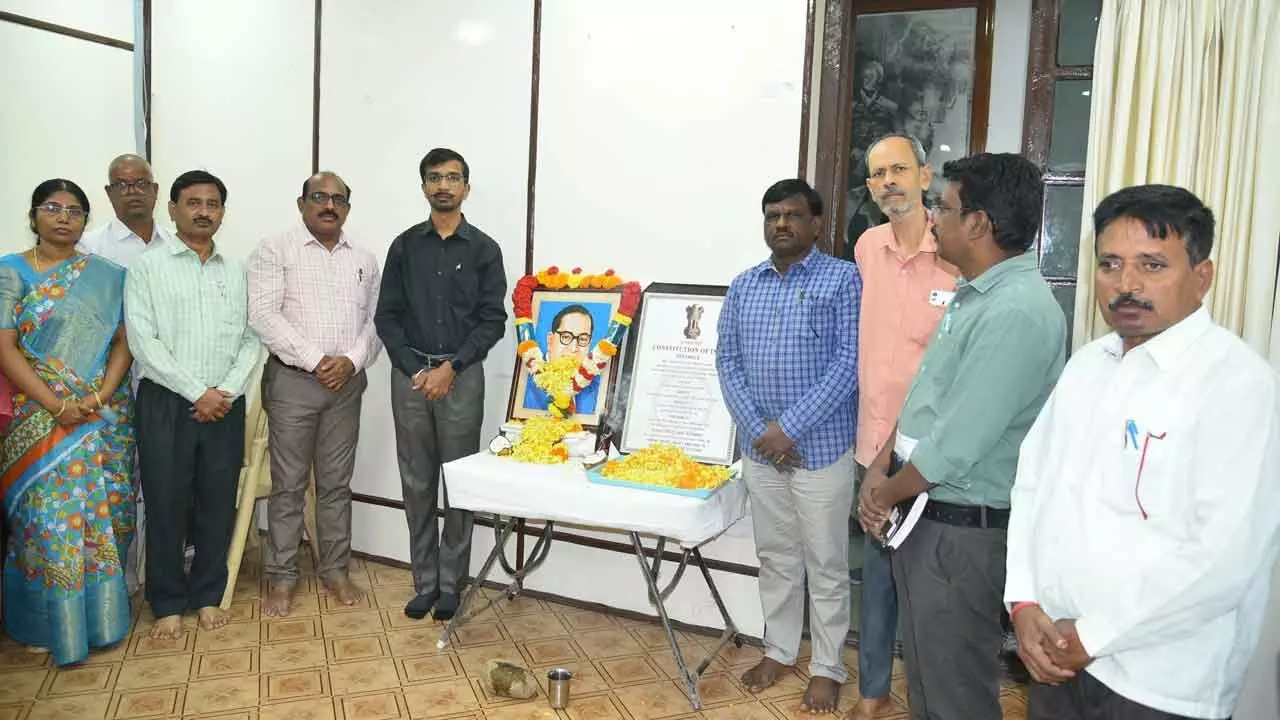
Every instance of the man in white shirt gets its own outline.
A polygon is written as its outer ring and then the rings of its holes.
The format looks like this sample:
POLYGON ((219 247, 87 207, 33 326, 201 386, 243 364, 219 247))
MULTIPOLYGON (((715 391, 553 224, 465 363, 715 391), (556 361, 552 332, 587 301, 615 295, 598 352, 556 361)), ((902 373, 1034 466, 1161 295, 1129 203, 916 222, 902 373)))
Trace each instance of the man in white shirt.
POLYGON ((272 492, 268 502, 268 530, 264 563, 271 587, 263 603, 263 614, 272 618, 290 614, 299 576, 296 558, 303 531, 305 494, 314 470, 316 490, 316 538, 311 539, 320 552, 316 572, 331 594, 345 605, 355 605, 363 594, 347 575, 351 549, 351 480, 355 464, 363 395, 368 383, 365 372, 382 350, 373 320, 380 283, 377 261, 372 253, 353 244, 343 227, 350 210, 351 188, 335 173, 319 172, 306 180, 297 202, 302 218, 294 227, 264 240, 252 256, 248 273, 248 322, 271 353, 262 374, 262 401, 269 420, 272 492))
POLYGON ((1124 189, 1106 198, 1095 211, 1098 306, 1114 332, 1080 349, 1067 365, 1056 388, 1021 447, 1009 528, 1005 599, 1010 605, 1022 658, 1036 680, 1029 693, 1029 720, 1110 720, 1230 717, 1262 627, 1280 525, 1280 393, 1275 372, 1246 343, 1213 322, 1201 303, 1213 280, 1213 215, 1196 196, 1178 187, 1150 185, 1124 189))
MULTIPOLYGON (((115 214, 108 223, 84 234, 76 248, 81 252, 106 258, 126 269, 146 250, 175 240, 170 232, 155 222, 154 211, 158 195, 158 185, 155 181, 149 163, 139 155, 125 154, 117 157, 109 164, 109 181, 105 188, 115 214)), ((126 584, 130 595, 140 586, 139 567, 140 550, 145 542, 145 507, 140 494, 137 509, 137 530, 126 559, 126 584)), ((132 384, 136 393, 139 377, 136 365, 133 369, 132 384)))
POLYGON ((158 185, 154 180, 151 168, 144 158, 131 154, 125 154, 114 159, 109 166, 109 183, 104 187, 114 209, 114 216, 109 223, 84 234, 78 245, 79 252, 104 257, 127 269, 143 251, 173 240, 172 234, 154 221, 154 210, 158 195, 158 185))

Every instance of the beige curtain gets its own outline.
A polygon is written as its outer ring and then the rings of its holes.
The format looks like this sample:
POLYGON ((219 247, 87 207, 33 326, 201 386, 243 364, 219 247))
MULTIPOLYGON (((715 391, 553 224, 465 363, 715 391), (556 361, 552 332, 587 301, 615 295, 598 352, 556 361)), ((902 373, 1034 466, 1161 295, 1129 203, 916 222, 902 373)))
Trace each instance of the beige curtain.
POLYGON ((1277 254, 1280 248, 1280 186, 1271 175, 1280 169, 1280 0, 1104 0, 1096 47, 1075 320, 1074 345, 1078 347, 1108 331, 1097 309, 1093 283, 1095 263, 1092 210, 1109 192, 1138 183, 1164 183, 1183 186, 1198 194, 1215 213, 1217 228, 1213 256, 1218 272, 1206 304, 1217 321, 1238 334, 1261 353, 1280 352, 1280 307, 1276 300, 1277 254))

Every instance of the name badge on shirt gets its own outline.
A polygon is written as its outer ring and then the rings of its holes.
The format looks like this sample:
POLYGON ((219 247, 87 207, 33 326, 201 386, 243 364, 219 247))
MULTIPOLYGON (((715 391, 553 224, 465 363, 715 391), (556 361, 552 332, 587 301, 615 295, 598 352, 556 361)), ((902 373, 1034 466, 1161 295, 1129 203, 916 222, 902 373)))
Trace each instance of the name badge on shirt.
POLYGON ((937 290, 931 290, 929 296, 929 302, 931 306, 938 307, 948 307, 955 295, 955 291, 937 290))

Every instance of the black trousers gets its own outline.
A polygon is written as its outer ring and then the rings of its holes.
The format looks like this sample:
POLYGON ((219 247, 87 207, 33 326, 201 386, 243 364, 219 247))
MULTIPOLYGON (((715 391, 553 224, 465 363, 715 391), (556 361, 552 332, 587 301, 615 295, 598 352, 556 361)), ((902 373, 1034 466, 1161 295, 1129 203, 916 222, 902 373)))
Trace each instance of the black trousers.
POLYGON ((245 430, 245 403, 243 397, 236 400, 227 415, 219 422, 200 423, 191 418, 192 402, 158 384, 145 379, 139 385, 136 404, 136 423, 141 480, 147 501, 146 598, 157 618, 220 604, 227 580, 227 553, 234 525, 238 482, 244 454, 245 430), (189 577, 184 573, 184 553, 187 539, 197 549, 189 577), (189 509, 194 501, 194 524, 189 527, 189 509))
POLYGON ((1087 672, 1082 671, 1069 681, 1057 686, 1051 686, 1033 682, 1028 693, 1028 720, 1191 720, 1184 716, 1176 715, 1147 707, 1121 696, 1087 672))

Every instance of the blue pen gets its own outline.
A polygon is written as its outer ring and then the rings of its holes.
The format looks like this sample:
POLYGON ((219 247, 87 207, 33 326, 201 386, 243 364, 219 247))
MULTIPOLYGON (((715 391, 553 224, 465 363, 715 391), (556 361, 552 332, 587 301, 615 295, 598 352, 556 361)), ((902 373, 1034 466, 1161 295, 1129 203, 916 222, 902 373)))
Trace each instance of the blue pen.
POLYGON ((1126 423, 1126 435, 1127 443, 1131 442, 1135 450, 1138 448, 1138 428, 1134 420, 1130 419, 1126 423))

